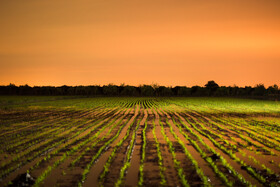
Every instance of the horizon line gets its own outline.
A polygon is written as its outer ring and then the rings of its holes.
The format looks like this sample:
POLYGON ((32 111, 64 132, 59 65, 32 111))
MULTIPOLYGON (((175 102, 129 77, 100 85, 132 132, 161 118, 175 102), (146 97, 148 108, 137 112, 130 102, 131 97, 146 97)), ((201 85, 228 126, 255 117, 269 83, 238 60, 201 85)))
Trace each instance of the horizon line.
MULTIPOLYGON (((0 86, 8 86, 13 85, 18 87, 22 86, 37 87, 59 87, 66 86, 70 87, 87 86, 100 86, 100 87, 112 85, 115 86, 129 86, 140 87, 145 85, 154 86, 158 86, 156 87, 163 86, 169 88, 182 87, 186 87, 190 88, 196 86, 203 87, 209 82, 207 81, 206 83, 202 85, 198 85, 198 84, 190 86, 186 85, 177 85, 173 86, 169 85, 170 86, 164 85, 162 85, 157 83, 153 83, 147 84, 146 83, 135 85, 123 83, 117 84, 113 83, 103 84, 87 84, 81 85, 83 84, 71 85, 64 84, 56 85, 29 85, 28 83, 24 84, 18 84, 10 83, 6 85, 2 84, 0 84, 0 86)), ((215 81, 220 87, 237 87, 241 88, 250 87, 255 87, 259 85, 264 85, 265 88, 276 85, 280 87, 280 83, 279 85, 275 83, 271 85, 268 85, 268 86, 263 83, 258 83, 252 86, 253 85, 250 85, 240 86, 236 84, 230 85, 220 85, 215 81)), ((208 80, 210 81, 214 81, 215 80, 208 80)))

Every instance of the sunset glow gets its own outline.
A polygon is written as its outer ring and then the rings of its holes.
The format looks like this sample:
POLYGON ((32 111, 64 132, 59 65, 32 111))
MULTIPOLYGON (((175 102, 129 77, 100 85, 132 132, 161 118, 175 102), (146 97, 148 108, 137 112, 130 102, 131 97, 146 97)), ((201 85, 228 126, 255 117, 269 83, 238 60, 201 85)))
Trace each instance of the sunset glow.
POLYGON ((209 80, 214 80, 220 85, 254 86, 259 83, 263 83, 267 86, 280 83, 280 0, 251 0, 245 1, 241 0, 227 1, 222 0, 208 1, 172 0, 154 1, 145 0, 137 1, 59 0, 39 1, 31 0, 19 1, 2 0, 0 4, 0 85, 5 85, 12 83, 19 85, 25 84, 32 85, 88 85, 119 84, 123 83, 133 85, 157 83, 166 86, 187 85, 185 86, 203 85, 209 80))

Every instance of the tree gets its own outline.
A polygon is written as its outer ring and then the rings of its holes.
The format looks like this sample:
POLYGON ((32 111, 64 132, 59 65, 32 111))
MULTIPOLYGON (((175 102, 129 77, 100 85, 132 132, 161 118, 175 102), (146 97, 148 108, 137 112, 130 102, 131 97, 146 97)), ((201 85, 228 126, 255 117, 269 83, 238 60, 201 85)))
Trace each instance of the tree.
POLYGON ((160 86, 157 88, 155 89, 157 90, 155 90, 157 94, 157 96, 171 96, 173 94, 171 88, 170 87, 160 86))
POLYGON ((179 86, 174 86, 176 87, 172 87, 171 89, 173 93, 174 96, 178 96, 178 91, 179 91, 181 87, 179 86))
POLYGON ((271 94, 277 94, 277 93, 279 89, 277 85, 275 83, 273 86, 269 86, 268 89, 268 93, 271 94))
POLYGON ((190 92, 192 96, 206 96, 207 92, 206 94, 207 89, 206 91, 205 88, 198 86, 195 86, 191 87, 191 88, 190 92))
POLYGON ((223 86, 222 86, 218 88, 215 93, 216 96, 228 96, 228 91, 227 87, 223 86))
POLYGON ((212 81, 208 81, 207 85, 206 83, 205 86, 208 91, 209 95, 213 95, 219 87, 219 86, 215 81, 211 80, 212 81))
POLYGON ((15 86, 15 84, 10 83, 8 87, 8 94, 11 95, 16 95, 17 93, 17 88, 19 87, 15 86))
POLYGON ((124 86, 124 87, 121 92, 121 95, 126 96, 136 96, 137 95, 137 91, 135 87, 133 86, 124 86))
POLYGON ((182 86, 184 87, 179 87, 178 92, 177 90, 177 95, 180 96, 190 96, 191 94, 191 88, 187 88, 186 86, 182 86))
POLYGON ((99 95, 102 93, 102 88, 99 86, 89 86, 90 91, 90 95, 96 95, 94 96, 99 95))
POLYGON ((141 95, 144 96, 154 96, 154 90, 152 86, 148 85, 144 85, 140 86, 141 95))
POLYGON ((109 96, 117 96, 119 91, 118 88, 118 86, 111 84, 110 84, 106 86, 103 86, 103 94, 109 96))
POLYGON ((26 84, 27 85, 23 85, 19 86, 19 95, 32 95, 32 87, 30 87, 30 86, 26 84))
POLYGON ((266 92, 266 90, 264 84, 257 84, 254 89, 253 94, 256 96, 264 96, 266 92))

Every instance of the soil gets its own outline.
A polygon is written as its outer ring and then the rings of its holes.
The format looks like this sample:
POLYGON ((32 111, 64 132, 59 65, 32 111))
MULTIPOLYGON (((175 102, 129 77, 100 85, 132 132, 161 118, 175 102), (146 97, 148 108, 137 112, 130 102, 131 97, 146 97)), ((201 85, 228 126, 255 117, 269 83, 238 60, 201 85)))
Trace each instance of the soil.
POLYGON ((211 158, 218 170, 224 174, 228 180, 232 182, 234 186, 246 186, 221 162, 221 157, 225 159, 230 167, 241 175, 252 185, 263 186, 274 184, 280 186, 280 152, 275 149, 279 143, 278 139, 272 137, 279 137, 277 128, 270 134, 266 134, 268 130, 264 131, 258 140, 249 134, 258 132, 250 127, 250 122, 255 120, 260 130, 265 125, 273 127, 277 121, 275 116, 253 114, 223 113, 219 112, 209 113, 188 109, 175 104, 171 100, 162 105, 158 105, 160 101, 148 98, 143 100, 139 99, 133 107, 129 108, 98 106, 88 109, 61 108, 56 110, 48 109, 18 109, 6 111, 0 111, 0 120, 1 124, 0 135, 1 150, 0 155, 0 186, 32 186, 41 176, 45 177, 39 186, 77 186, 80 182, 84 186, 114 186, 120 176, 120 171, 126 160, 127 151, 131 142, 134 129, 136 134, 129 165, 126 171, 121 186, 137 186, 139 181, 139 170, 142 151, 144 126, 147 122, 146 137, 146 153, 144 163, 144 181, 143 186, 161 186, 162 176, 166 181, 166 186, 183 186, 178 173, 174 160, 178 160, 189 186, 204 186, 200 175, 205 175, 212 186, 222 186, 226 185, 218 174, 213 169, 206 159, 211 158), (103 145, 114 137, 120 129, 118 137, 107 146, 89 168, 85 181, 82 181, 82 176, 88 165, 103 145), (247 126, 241 126, 241 130, 236 128, 230 121, 234 118, 241 118, 248 121, 247 126), (204 174, 198 174, 190 158, 186 156, 183 144, 204 174), (154 127, 162 158, 162 165, 160 166, 156 143, 153 132, 154 127), (100 176, 109 157, 113 158, 108 166, 109 170, 101 180, 100 176), (117 145, 125 136, 131 124, 129 135, 121 146, 117 148, 114 156, 111 155, 117 145), (265 178, 265 184, 249 173, 248 168, 265 178), (213 140, 236 156, 239 162, 218 146, 214 144, 213 140), (162 132, 161 125, 164 133, 172 143, 172 153, 162 132), (170 126, 181 141, 178 142, 170 130, 170 126), (205 156, 195 147, 193 141, 204 152, 205 156), (57 163, 64 155, 67 157, 61 163, 57 163), (268 154, 265 149, 273 151, 275 155, 268 154), (269 141, 274 145, 270 147, 266 145, 269 141), (149 108, 149 103, 154 106, 160 108, 149 108), (140 121, 138 130, 136 126, 138 121, 140 121), (185 126, 192 130, 193 135, 185 126), (241 136, 247 137, 246 142, 241 136), (190 139, 186 138, 184 132, 190 139), (164 108, 169 105, 169 109, 164 108), (208 135, 203 135, 201 131, 208 135))

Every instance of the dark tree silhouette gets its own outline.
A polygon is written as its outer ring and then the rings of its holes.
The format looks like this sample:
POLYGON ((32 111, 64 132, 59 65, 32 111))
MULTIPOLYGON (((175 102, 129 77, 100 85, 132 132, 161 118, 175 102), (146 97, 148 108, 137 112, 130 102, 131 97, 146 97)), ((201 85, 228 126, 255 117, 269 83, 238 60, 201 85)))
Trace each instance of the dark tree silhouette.
POLYGON ((212 80, 207 83, 204 87, 198 86, 194 86, 190 88, 185 86, 181 86, 171 87, 160 86, 156 84, 150 85, 141 85, 137 87, 123 84, 119 86, 111 84, 102 86, 97 85, 91 86, 68 86, 66 85, 58 87, 50 86, 36 86, 32 87, 26 84, 26 85, 17 86, 13 84, 10 84, 6 86, 0 86, 0 95, 68 95, 91 96, 196 96, 208 96, 231 97, 241 97, 248 98, 263 99, 280 100, 280 91, 277 85, 270 86, 266 89, 263 84, 259 84, 254 87, 249 86, 243 87, 239 87, 234 85, 233 87, 229 86, 228 87, 224 86, 219 87, 219 85, 212 80))
POLYGON ((163 86, 158 86, 160 87, 156 88, 155 92, 157 93, 157 96, 172 96, 173 94, 171 88, 163 86))
POLYGON ((211 96, 215 94, 216 90, 220 87, 219 86, 215 81, 211 80, 210 82, 209 80, 207 84, 205 84, 205 87, 208 91, 209 95, 211 95, 211 96))
POLYGON ((203 87, 197 86, 193 86, 191 89, 191 95, 194 96, 206 96, 207 94, 207 89, 206 91, 203 87))
POLYGON ((266 91, 264 84, 257 84, 254 89, 253 94, 255 96, 264 96, 266 91))
POLYGON ((141 87, 140 85, 141 95, 142 96, 154 96, 154 90, 152 86, 148 85, 142 85, 141 87))
POLYGON ((111 96, 117 96, 118 94, 118 86, 111 84, 110 84, 106 86, 103 86, 103 91, 104 95, 111 96))
POLYGON ((120 94, 123 96, 136 96, 140 94, 138 93, 137 92, 137 91, 135 87, 133 86, 124 86, 120 94))
POLYGON ((188 88, 184 86, 182 88, 181 86, 178 90, 177 95, 180 96, 190 96, 191 94, 191 88, 188 88))
POLYGON ((229 91, 227 87, 223 86, 222 86, 218 88, 217 89, 215 93, 216 96, 229 96, 229 91))
POLYGON ((178 92, 181 87, 182 86, 176 86, 170 89, 172 90, 174 96, 178 96, 178 92))
POLYGON ((32 87, 30 87, 30 86, 26 84, 27 85, 21 86, 19 86, 19 95, 31 95, 32 93, 32 87))
POLYGON ((277 85, 275 83, 273 86, 269 86, 268 89, 268 94, 277 94, 279 89, 277 85))

